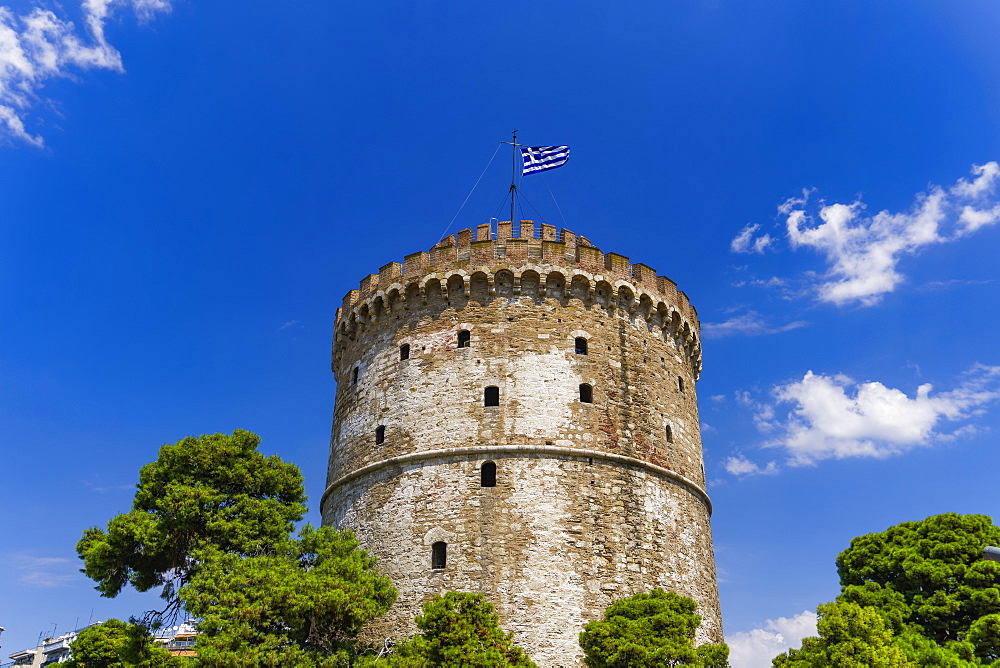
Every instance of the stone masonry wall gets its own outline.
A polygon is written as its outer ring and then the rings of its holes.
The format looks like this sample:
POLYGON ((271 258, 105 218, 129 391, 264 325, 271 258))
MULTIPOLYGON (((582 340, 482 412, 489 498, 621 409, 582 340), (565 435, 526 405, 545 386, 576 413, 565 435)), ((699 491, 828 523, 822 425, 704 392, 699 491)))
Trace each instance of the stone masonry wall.
MULTIPOLYGON (((470 260, 457 260, 472 231, 460 232, 456 244, 435 246, 418 271, 384 270, 347 295, 335 326, 333 368, 338 382, 327 489, 321 504, 324 524, 353 529, 401 591, 399 603, 370 633, 400 638, 415 632, 412 621, 424 600, 450 589, 485 593, 497 607, 503 625, 541 666, 578 665, 578 631, 615 599, 660 586, 695 598, 703 619, 698 642, 722 640, 694 383, 701 363, 696 315, 684 296, 643 266, 615 260, 608 271, 570 258, 565 242, 543 226, 539 243, 564 244, 550 257, 510 257, 511 235, 501 222, 497 240, 469 241, 470 260), (432 544, 447 543, 447 565, 442 569, 431 568, 432 544), (483 462, 497 464, 496 487, 480 487, 483 462), (499 388, 499 406, 484 406, 486 387, 499 388), (592 402, 580 401, 583 384, 592 387, 592 402), (459 347, 459 332, 469 332, 469 347, 459 347), (577 353, 576 339, 587 339, 586 354, 577 353), (491 251, 475 254, 477 242, 491 251)), ((564 230, 560 236, 573 239, 574 257, 590 243, 564 230)))

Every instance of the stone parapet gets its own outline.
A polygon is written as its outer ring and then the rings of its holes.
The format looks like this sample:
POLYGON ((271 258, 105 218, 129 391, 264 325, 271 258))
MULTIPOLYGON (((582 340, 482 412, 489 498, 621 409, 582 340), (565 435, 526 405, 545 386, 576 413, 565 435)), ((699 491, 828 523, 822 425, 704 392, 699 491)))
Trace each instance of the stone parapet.
POLYGON ((533 221, 523 220, 517 228, 508 221, 499 222, 494 236, 489 225, 480 225, 475 232, 467 228, 444 238, 428 251, 407 255, 403 264, 393 262, 382 267, 377 275, 373 274, 362 280, 358 290, 351 290, 344 297, 342 307, 346 309, 373 296, 401 279, 454 269, 473 270, 502 263, 516 263, 534 260, 541 264, 560 264, 600 275, 609 282, 624 281, 641 286, 650 292, 656 292, 666 302, 681 312, 683 317, 697 326, 697 314, 684 293, 677 290, 674 282, 666 276, 657 276, 656 271, 643 263, 631 264, 628 257, 613 252, 603 253, 586 238, 548 224, 535 225, 533 221))
POLYGON ((685 292, 679 291, 675 282, 643 263, 631 264, 628 257, 613 252, 603 253, 585 237, 544 224, 536 232, 532 221, 522 221, 518 229, 506 221, 499 222, 495 239, 484 239, 488 226, 480 226, 475 236, 470 228, 446 237, 428 251, 408 254, 402 264, 393 261, 360 281, 359 288, 348 292, 336 314, 334 346, 353 337, 358 330, 389 310, 422 308, 437 298, 457 307, 456 296, 485 304, 497 298, 517 299, 523 297, 557 300, 564 304, 575 299, 588 308, 597 307, 645 320, 649 327, 659 329, 662 336, 674 339, 690 363, 696 379, 701 371, 700 322, 685 292))

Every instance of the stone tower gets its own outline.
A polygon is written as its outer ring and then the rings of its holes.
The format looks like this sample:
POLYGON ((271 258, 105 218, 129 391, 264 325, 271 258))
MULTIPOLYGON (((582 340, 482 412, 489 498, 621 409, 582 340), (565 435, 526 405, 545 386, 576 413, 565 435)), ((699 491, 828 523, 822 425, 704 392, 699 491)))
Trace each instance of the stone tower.
POLYGON ((327 487, 321 503, 324 524, 351 529, 399 589, 399 600, 386 618, 369 631, 373 637, 403 638, 417 632, 412 620, 426 599, 449 590, 484 593, 496 607, 503 626, 540 666, 572 666, 582 661, 577 634, 613 601, 658 586, 694 598, 702 619, 696 642, 721 642, 722 636, 695 389, 702 359, 696 310, 671 280, 616 253, 604 253, 574 232, 522 221, 462 230, 433 247, 382 267, 347 294, 335 320, 332 367, 337 383, 327 487))

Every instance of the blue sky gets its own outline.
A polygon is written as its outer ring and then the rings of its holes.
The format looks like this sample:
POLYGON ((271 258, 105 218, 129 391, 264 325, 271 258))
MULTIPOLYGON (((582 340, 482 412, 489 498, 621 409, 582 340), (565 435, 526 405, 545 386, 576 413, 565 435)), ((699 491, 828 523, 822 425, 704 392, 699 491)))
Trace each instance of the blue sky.
POLYGON ((498 145, 516 127, 529 145, 569 144, 573 152, 568 166, 524 181, 525 216, 562 225, 673 278, 691 298, 703 322, 705 366, 698 386, 725 628, 743 666, 759 665, 810 626, 810 611, 838 593, 834 559, 853 536, 942 512, 996 514, 1000 396, 996 254, 1000 241, 1000 43, 995 37, 1000 8, 995 2, 815 2, 811 0, 646 2, 368 3, 198 3, 176 0, 8 2, 0 12, 0 432, 6 492, 0 517, 0 615, 3 655, 88 621, 139 612, 156 601, 135 595, 104 601, 77 570, 74 545, 83 530, 127 509, 137 473, 162 444, 195 434, 246 428, 263 435, 263 448, 303 467, 314 508, 323 488, 334 387, 328 364, 333 315, 344 293, 381 265, 432 245, 441 235, 495 217, 509 181, 509 155, 501 151, 450 228, 449 223, 498 145))

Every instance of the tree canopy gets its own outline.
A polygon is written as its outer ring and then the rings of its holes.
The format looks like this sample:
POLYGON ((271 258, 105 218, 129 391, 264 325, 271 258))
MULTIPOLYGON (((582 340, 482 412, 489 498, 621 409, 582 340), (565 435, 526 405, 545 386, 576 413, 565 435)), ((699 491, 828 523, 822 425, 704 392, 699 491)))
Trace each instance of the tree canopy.
POLYGON ((212 666, 252 665, 269 666, 348 666, 356 650, 354 638, 366 622, 384 613, 397 597, 391 581, 374 570, 375 560, 362 550, 351 535, 326 527, 317 530, 306 525, 298 540, 289 540, 283 550, 272 554, 246 557, 231 553, 203 552, 204 564, 180 593, 185 608, 194 616, 200 618, 197 648, 200 664, 212 666))
POLYGON ((648 594, 640 593, 613 603, 606 610, 602 620, 588 623, 580 635, 580 644, 584 651, 586 665, 596 668, 634 668, 688 665, 711 667, 728 667, 728 648, 725 644, 694 646, 695 632, 702 619, 695 613, 696 603, 690 598, 657 588, 648 594))
POLYGON ((297 539, 291 533, 305 511, 302 475, 296 466, 258 453, 258 436, 239 430, 233 433, 188 438, 161 448, 158 460, 143 467, 131 512, 112 518, 106 531, 96 527, 87 530, 77 547, 86 572, 103 596, 114 597, 129 583, 142 592, 162 585, 161 596, 169 602, 165 611, 147 614, 143 621, 155 624, 165 613, 183 608, 199 619, 196 649, 199 665, 324 666, 349 665, 358 650, 353 641, 363 624, 386 611, 397 595, 390 581, 374 570, 375 560, 362 550, 349 532, 305 526, 297 539))
POLYGON ((894 634, 875 609, 848 602, 835 602, 819 605, 818 610, 819 618, 817 624, 820 638, 805 638, 801 648, 781 655, 773 660, 773 665, 783 668, 826 668, 832 666, 840 668, 869 668, 875 666, 882 668, 900 668, 914 666, 907 658, 903 650, 893 644, 894 634))
POLYGON ((105 531, 95 526, 86 530, 76 549, 84 563, 83 573, 97 582, 97 588, 105 597, 115 597, 129 584, 141 592, 162 586, 161 596, 176 606, 178 589, 190 580, 199 563, 192 555, 206 546, 228 554, 251 555, 270 552, 283 543, 305 512, 302 474, 295 465, 286 463, 276 456, 266 457, 257 451, 259 436, 239 429, 231 435, 219 434, 191 437, 161 448, 158 460, 142 467, 131 512, 113 517, 105 531))
POLYGON ((175 658, 165 649, 157 645, 144 626, 126 623, 116 618, 81 630, 70 646, 71 654, 70 660, 61 664, 69 668, 164 668, 177 667, 187 665, 183 659, 175 658))
POLYGON ((855 648, 852 655, 859 656, 865 652, 887 652, 885 645, 902 653, 906 665, 968 666, 990 664, 1000 659, 1000 564, 983 558, 983 547, 1000 544, 1000 531, 987 516, 948 513, 893 526, 882 532, 858 536, 836 560, 843 590, 834 603, 820 606, 819 638, 806 639, 801 648, 775 658, 774 665, 786 666, 840 665, 821 662, 833 652, 846 651, 840 628, 853 627, 856 638, 868 646, 855 648))
POLYGON ((480 594, 449 592, 434 598, 423 605, 423 614, 414 620, 422 633, 397 646, 390 660, 392 666, 411 668, 430 666, 446 668, 487 668, 508 666, 522 668, 531 668, 535 665, 513 641, 512 634, 501 629, 493 606, 480 594))

